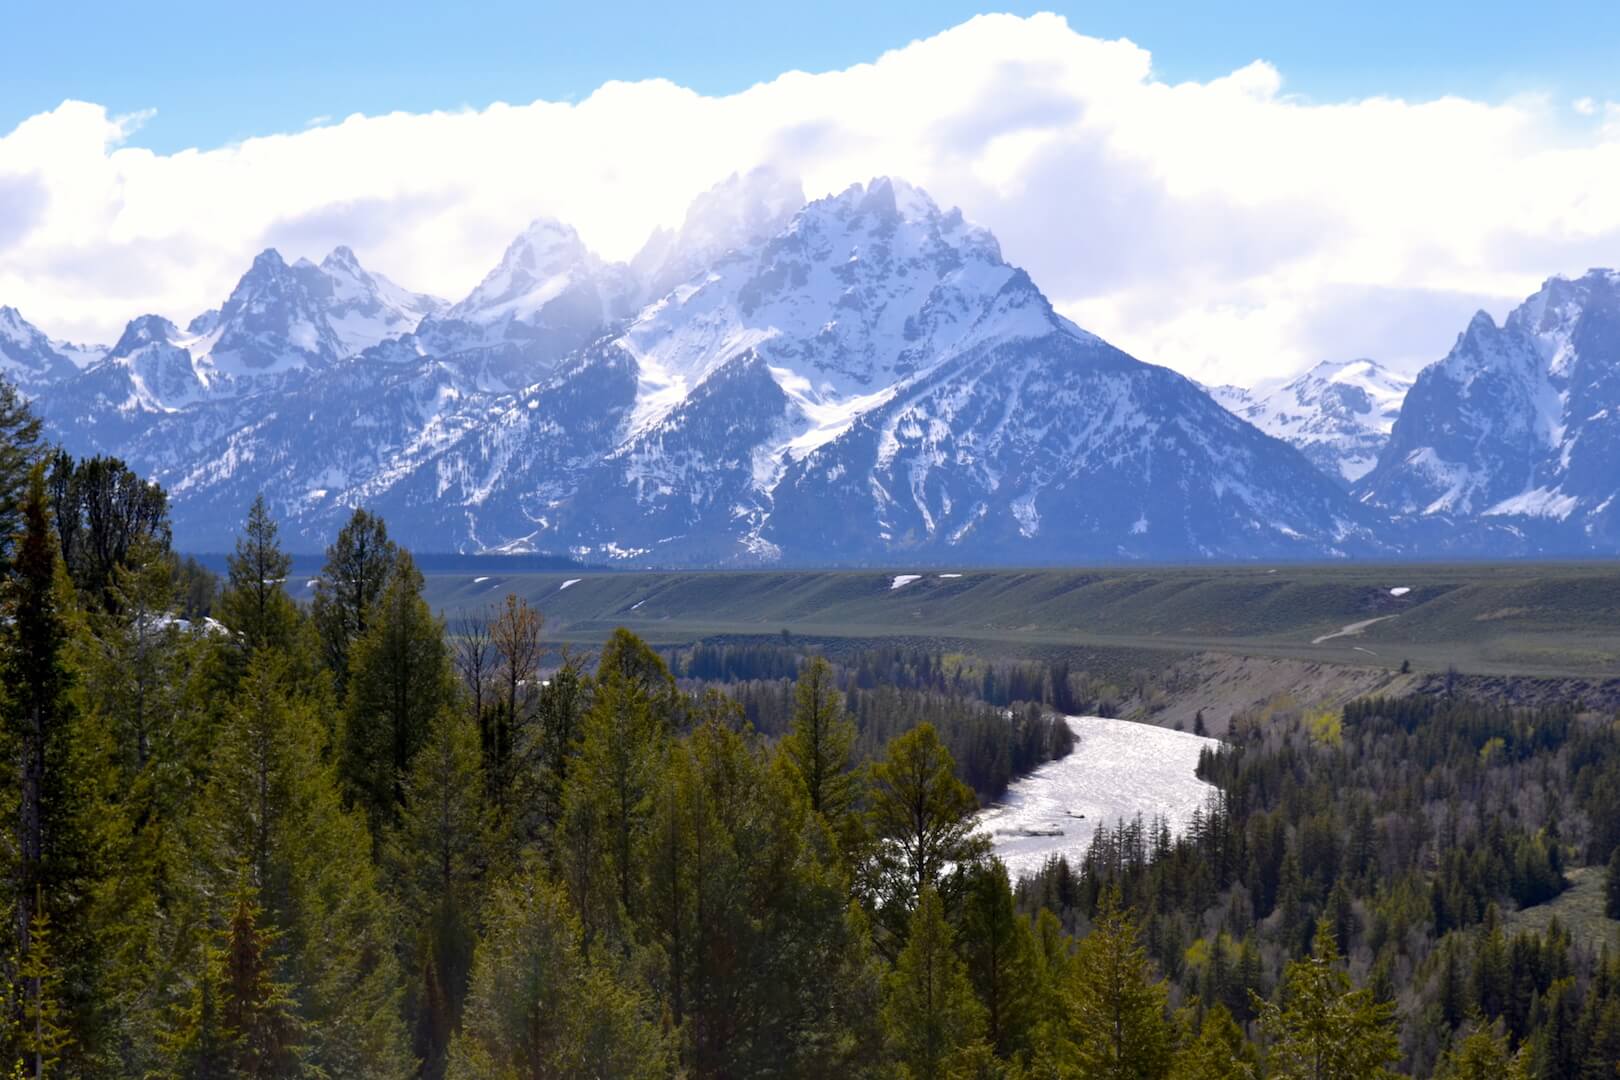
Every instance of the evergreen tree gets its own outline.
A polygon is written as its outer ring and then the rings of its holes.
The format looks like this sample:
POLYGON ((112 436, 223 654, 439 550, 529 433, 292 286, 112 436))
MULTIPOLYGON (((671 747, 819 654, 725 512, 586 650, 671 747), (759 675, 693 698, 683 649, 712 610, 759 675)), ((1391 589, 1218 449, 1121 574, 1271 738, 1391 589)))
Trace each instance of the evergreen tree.
POLYGON ((269 1079, 297 1075, 296 1023, 287 989, 273 979, 270 954, 273 935, 258 924, 262 913, 254 899, 254 889, 245 882, 239 888, 235 907, 225 934, 225 944, 221 954, 223 969, 220 981, 219 1021, 227 1049, 224 1055, 235 1076, 269 1079))
POLYGON ((1459 1035, 1454 1044, 1441 1058, 1434 1072, 1435 1080, 1528 1080, 1524 1056, 1511 1053, 1507 1040, 1498 1030, 1482 1023, 1476 1023, 1459 1035))
POLYGON ((665 759, 669 724, 663 709, 667 679, 649 679, 604 652, 590 709, 584 715, 580 746, 564 796, 563 820, 566 875, 574 902, 587 921, 589 935, 617 925, 620 917, 635 915, 637 870, 633 855, 650 819, 649 795, 665 759))
POLYGON ((144 546, 166 554, 170 540, 166 492, 157 484, 144 481, 117 458, 93 457, 78 463, 63 450, 54 455, 47 483, 60 554, 87 607, 103 608, 117 601, 113 589, 118 568, 128 566, 132 550, 144 546))
POLYGON ((1608 918, 1620 920, 1620 846, 1616 846, 1607 866, 1606 877, 1605 913, 1608 918))
POLYGON ((264 498, 260 493, 251 506, 242 536, 238 538, 234 553, 228 557, 228 579, 226 588, 218 601, 219 620, 231 631, 240 656, 238 670, 245 666, 245 657, 256 650, 270 648, 287 651, 292 649, 300 615, 286 591, 285 583, 291 568, 291 558, 280 549, 277 525, 271 516, 264 498))
POLYGON ((408 974, 406 1010, 412 1025, 414 1054, 423 1061, 426 1076, 442 1075, 449 1034, 459 1020, 472 954, 486 854, 481 796, 478 733, 473 720, 459 709, 445 708, 435 718, 425 743, 412 764, 398 826, 392 832, 386 855, 391 890, 405 925, 401 940, 402 962, 408 974))
POLYGON ((563 1080, 575 1077, 655 1078, 667 1075, 667 1055, 660 1031, 645 1018, 646 1002, 605 967, 588 959, 581 944, 581 928, 563 892, 532 870, 496 891, 490 902, 486 932, 475 953, 469 994, 461 1031, 452 1042, 448 1075, 456 1080, 503 1080, 510 1077, 563 1080))
POLYGON ((74 1040, 62 1000, 63 967, 53 952, 50 919, 43 906, 36 903, 32 924, 28 927, 27 948, 16 973, 25 990, 20 1023, 20 1042, 23 1053, 23 1066, 36 1080, 54 1074, 63 1056, 74 1040))
POLYGON ((997 858, 974 870, 964 893, 961 926, 961 938, 969 975, 986 1016, 986 1038, 998 1057, 1009 1060, 1028 1049, 1036 1015, 1031 996, 1039 987, 1035 938, 1029 921, 1018 914, 1006 868, 997 858))
POLYGON ((364 811, 378 843, 394 821, 403 798, 404 779, 434 717, 451 702, 454 694, 453 675, 443 629, 422 598, 423 579, 407 552, 396 555, 384 592, 372 607, 371 623, 352 649, 349 694, 345 705, 339 768, 349 798, 364 811))
POLYGON ((1072 1038, 1078 1050, 1081 1077, 1102 1080, 1163 1080, 1171 1065, 1172 1033, 1166 1016, 1167 990, 1163 981, 1155 981, 1146 949, 1139 943, 1136 921, 1118 907, 1118 895, 1107 893, 1090 933, 1081 941, 1073 956, 1067 996, 1072 1038))
POLYGON ((889 1055, 906 1076, 918 1080, 933 1080, 958 1074, 982 1045, 983 1010, 975 999, 964 965, 955 950, 954 938, 937 892, 926 885, 918 896, 905 945, 885 983, 881 1015, 889 1055))
POLYGON ((389 539, 384 519, 357 507, 326 551, 326 563, 315 583, 310 616, 320 637, 324 661, 331 670, 340 695, 346 691, 349 675, 351 650, 368 632, 372 607, 380 601, 394 571, 399 548, 389 539))
POLYGON ((12 384, 0 373, 0 577, 9 570, 16 540, 24 530, 24 505, 29 486, 31 473, 42 457, 41 423, 12 384))
MULTIPOLYGON (((17 769, 14 806, 16 810, 14 879, 16 953, 25 960, 32 955, 31 934, 38 920, 37 902, 42 895, 56 898, 63 935, 54 947, 57 964, 75 965, 82 947, 82 903, 88 880, 99 861, 86 828, 84 801, 88 784, 76 776, 75 759, 80 753, 77 712, 69 693, 74 680, 67 656, 71 632, 72 592, 58 556, 49 520, 42 466, 34 466, 21 507, 23 529, 15 549, 11 575, 0 595, 0 717, 13 746, 17 769)), ((25 1008, 39 1008, 40 982, 24 983, 25 1008)))
POLYGON ((824 1075, 857 1062, 863 1015, 872 993, 865 939, 847 911, 847 886, 826 833, 792 778, 773 764, 751 733, 734 730, 731 715, 717 711, 674 747, 651 797, 652 815, 636 861, 646 875, 640 930, 662 959, 661 995, 683 1038, 683 1058, 695 1076, 748 1076, 780 1071, 790 1075, 824 1075))
POLYGON ((322 756, 324 741, 314 702, 291 692, 289 663, 276 653, 262 650, 251 657, 239 691, 219 733, 208 790, 200 802, 198 830, 209 839, 209 861, 215 895, 229 895, 242 866, 278 936, 276 981, 291 986, 298 1019, 307 1036, 306 1061, 329 1072, 389 1076, 407 1073, 407 1040, 399 1010, 399 969, 389 944, 387 913, 379 891, 364 820, 342 808, 334 769, 322 756))
POLYGON ((867 800, 867 828, 874 842, 867 876, 881 916, 886 920, 892 940, 899 940, 915 901, 926 889, 938 890, 948 865, 966 866, 984 857, 988 842, 974 831, 974 818, 978 804, 972 790, 955 776, 953 759, 931 724, 924 723, 891 741, 884 758, 872 767, 867 800))
POLYGON ((1318 924, 1310 957, 1288 964, 1280 991, 1281 1003, 1258 1002, 1261 1024, 1272 1042, 1268 1055, 1268 1076, 1284 1080, 1372 1080, 1393 1075, 1388 1068, 1400 1056, 1391 1005, 1377 1003, 1368 991, 1355 989, 1341 965, 1331 924, 1325 919, 1318 924))
POLYGON ((854 798, 854 786, 850 771, 856 727, 844 717, 840 696, 832 669, 823 657, 814 657, 805 664, 795 686, 795 705, 792 730, 783 742, 783 749, 807 795, 812 810, 831 822, 838 822, 848 813, 854 798))
POLYGON ((1170 1073, 1171 1080, 1253 1080, 1258 1074, 1256 1055, 1232 1015, 1223 1005, 1215 1004, 1206 1010, 1198 1034, 1187 1042, 1175 1055, 1170 1073))

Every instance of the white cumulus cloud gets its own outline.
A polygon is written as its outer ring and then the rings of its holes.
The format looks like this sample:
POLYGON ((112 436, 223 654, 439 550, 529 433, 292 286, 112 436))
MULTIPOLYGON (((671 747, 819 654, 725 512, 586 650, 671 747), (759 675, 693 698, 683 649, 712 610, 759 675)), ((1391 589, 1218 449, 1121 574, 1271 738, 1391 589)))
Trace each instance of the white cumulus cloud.
POLYGON ((1289 96, 1283 74, 1261 60, 1212 81, 1169 84, 1156 78, 1144 47, 1085 36, 1057 16, 985 16, 840 72, 788 73, 730 96, 708 97, 666 81, 605 84, 582 101, 497 104, 481 110, 351 117, 222 147, 159 155, 134 144, 140 120, 71 100, 0 137, 0 297, 57 337, 110 340, 130 316, 150 310, 180 320, 219 303, 259 248, 318 258, 341 242, 403 285, 459 299, 491 267, 512 235, 533 216, 568 220, 604 256, 627 258, 655 226, 677 222, 690 199, 729 173, 764 164, 801 176, 812 198, 882 173, 906 177, 997 233, 1008 259, 1025 267, 1064 313, 1137 355, 1208 381, 1250 382, 1326 358, 1371 355, 1409 368, 1440 356, 1477 306, 1499 315, 1547 276, 1620 261, 1620 112, 1611 102, 1574 108, 1552 99, 1310 102, 1289 96))

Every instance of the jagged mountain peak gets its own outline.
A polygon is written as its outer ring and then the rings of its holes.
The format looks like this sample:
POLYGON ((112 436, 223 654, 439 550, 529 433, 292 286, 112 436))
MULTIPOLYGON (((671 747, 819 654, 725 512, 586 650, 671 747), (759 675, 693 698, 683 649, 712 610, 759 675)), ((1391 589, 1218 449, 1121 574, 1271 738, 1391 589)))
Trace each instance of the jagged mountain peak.
POLYGON ((1251 390, 1229 386, 1206 388, 1209 395, 1225 408, 1270 435, 1297 447, 1318 469, 1344 485, 1352 484, 1372 469, 1389 437, 1413 379, 1366 358, 1325 360, 1281 383, 1264 383, 1251 390))
POLYGON ((132 319, 107 355, 113 359, 127 356, 148 345, 155 343, 171 344, 181 339, 180 331, 169 319, 155 314, 147 314, 132 319))
POLYGON ((806 201, 801 182, 766 166, 743 173, 734 173, 693 199, 678 230, 658 228, 631 261, 631 268, 640 283, 642 297, 649 301, 663 296, 675 286, 710 267, 728 253, 753 246, 783 229, 806 201))

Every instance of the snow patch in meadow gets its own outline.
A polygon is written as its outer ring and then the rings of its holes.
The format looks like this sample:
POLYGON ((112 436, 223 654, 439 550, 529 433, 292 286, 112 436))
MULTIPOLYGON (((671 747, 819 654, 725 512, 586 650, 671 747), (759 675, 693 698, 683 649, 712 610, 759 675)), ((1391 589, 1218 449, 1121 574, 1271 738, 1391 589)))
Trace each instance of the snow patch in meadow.
POLYGON ((489 580, 489 576, 480 576, 474 578, 472 584, 480 584, 484 582, 489 580))
POLYGON ((1410 587, 1396 587, 1389 589, 1389 595, 1396 597, 1400 597, 1406 595, 1411 591, 1410 587))
POLYGON ((560 584, 558 591, 563 591, 576 584, 583 579, 568 579, 560 584))
POLYGON ((920 579, 922 575, 912 574, 905 574, 903 575, 896 575, 893 579, 890 587, 891 591, 897 590, 920 579))
POLYGON ((963 576, 961 573, 942 573, 938 575, 941 579, 957 579, 963 576))
POLYGON ((1083 857, 1099 826, 1141 817, 1146 826, 1162 816, 1177 834, 1187 829, 1193 815, 1218 790, 1195 775, 1201 751, 1220 746, 1218 740, 1150 725, 1100 717, 1078 716, 1065 718, 1076 737, 1075 749, 1066 757, 1044 765, 1012 784, 1001 801, 979 813, 978 824, 1014 879, 1037 872, 1049 857, 1066 854, 1072 864, 1083 857))

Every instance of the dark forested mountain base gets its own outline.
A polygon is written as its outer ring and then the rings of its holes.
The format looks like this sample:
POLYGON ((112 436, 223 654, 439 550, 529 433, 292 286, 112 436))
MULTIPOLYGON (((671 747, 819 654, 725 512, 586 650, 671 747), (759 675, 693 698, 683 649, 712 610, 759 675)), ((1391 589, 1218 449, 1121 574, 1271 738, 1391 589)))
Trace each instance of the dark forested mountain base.
POLYGON ((1105 829, 1083 860, 1055 863, 1016 887, 973 824, 979 807, 1037 764, 1078 749, 1053 710, 1096 708, 1118 691, 1061 663, 995 663, 893 648, 843 654, 836 665, 793 647, 689 648, 666 659, 626 629, 607 635, 591 667, 569 657, 547 671, 544 613, 516 595, 446 624, 423 600, 423 575, 380 518, 358 510, 334 539, 307 606, 288 595, 291 565, 263 499, 249 509, 224 581, 169 551, 166 496, 112 459, 47 461, 24 408, 0 396, 0 727, 7 749, 0 856, 0 1055, 14 1075, 73 1077, 1091 1077, 1193 1080, 1230 1077, 1613 1077, 1620 1062, 1620 964, 1604 917, 1515 932, 1519 909, 1562 904, 1570 870, 1604 874, 1609 919, 1620 911, 1620 730, 1613 719, 1564 709, 1506 710, 1448 696, 1354 703, 1340 712, 1241 718, 1200 770, 1220 792, 1184 837, 1145 821, 1105 829))

